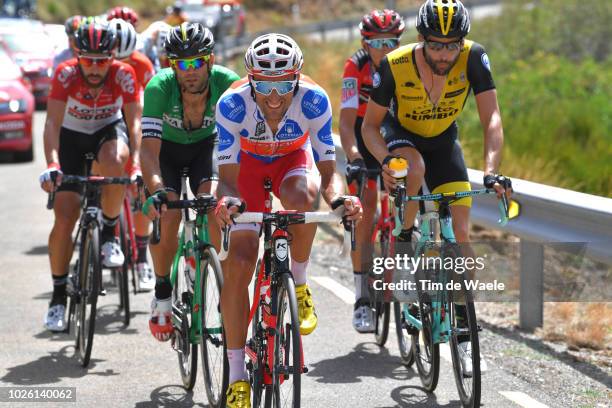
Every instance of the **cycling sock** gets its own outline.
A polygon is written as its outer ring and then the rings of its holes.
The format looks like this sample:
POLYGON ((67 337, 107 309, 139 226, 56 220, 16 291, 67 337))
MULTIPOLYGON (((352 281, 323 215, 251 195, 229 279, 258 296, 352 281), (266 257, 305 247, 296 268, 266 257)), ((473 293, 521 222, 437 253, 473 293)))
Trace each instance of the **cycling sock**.
POLYGON ((159 300, 170 298, 172 292, 172 288, 170 280, 168 276, 161 277, 156 275, 155 297, 159 300))
POLYGON ((52 276, 53 284, 53 293, 51 303, 52 306, 58 304, 62 304, 66 305, 66 287, 68 278, 68 274, 57 277, 58 276, 52 276))
POLYGON ((115 227, 119 218, 119 216, 112 218, 110 218, 103 214, 102 217, 102 221, 103 227, 101 233, 101 238, 103 243, 115 239, 115 227))
MULTIPOLYGON (((455 317, 457 321, 457 326, 463 328, 468 328, 467 316, 467 312, 465 304, 455 304, 455 317)), ((470 341, 470 336, 467 334, 457 335, 457 340, 459 343, 463 342, 470 341)))
POLYGON ((245 351, 243 347, 239 349, 227 349, 227 354, 229 365, 229 384, 232 384, 237 381, 244 380, 248 380, 248 375, 246 370, 245 361, 245 351))
POLYGON ((296 286, 306 284, 306 269, 309 262, 307 259, 305 262, 298 262, 291 258, 291 271, 293 275, 296 286))
POLYGON ((147 250, 149 239, 149 235, 143 236, 136 235, 135 238, 137 250, 137 263, 142 263, 147 262, 147 250))
POLYGON ((412 238, 413 227, 411 227, 407 229, 402 229, 399 235, 396 239, 397 241, 404 242, 411 242, 412 238))
POLYGON ((363 298, 369 300, 368 279, 368 274, 360 271, 354 271, 355 297, 356 301, 357 301, 363 298))

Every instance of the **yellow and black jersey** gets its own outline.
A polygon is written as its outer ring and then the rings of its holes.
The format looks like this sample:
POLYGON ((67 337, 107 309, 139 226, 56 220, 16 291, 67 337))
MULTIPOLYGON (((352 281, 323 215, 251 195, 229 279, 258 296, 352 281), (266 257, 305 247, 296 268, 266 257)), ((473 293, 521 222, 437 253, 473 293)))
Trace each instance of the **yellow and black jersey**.
POLYGON ((484 48, 479 44, 465 39, 463 48, 456 63, 449 73, 440 98, 436 106, 431 103, 420 78, 418 71, 414 52, 416 43, 403 46, 388 54, 382 61, 378 71, 373 76, 373 86, 370 97, 376 103, 383 106, 389 106, 390 113, 403 128, 415 134, 426 138, 438 136, 446 131, 452 125, 463 108, 471 89, 476 94, 496 88, 491 74, 489 60, 484 48))

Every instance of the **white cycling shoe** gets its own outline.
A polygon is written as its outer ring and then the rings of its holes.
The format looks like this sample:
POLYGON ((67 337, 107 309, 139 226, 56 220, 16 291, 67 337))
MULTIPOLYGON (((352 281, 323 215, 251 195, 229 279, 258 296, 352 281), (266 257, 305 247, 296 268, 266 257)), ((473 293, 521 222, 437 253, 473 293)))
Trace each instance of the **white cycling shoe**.
POLYGON ((138 286, 140 291, 148 292, 154 289, 156 281, 153 271, 148 262, 142 262, 136 264, 136 270, 138 274, 138 286))
POLYGON ((57 304, 50 306, 44 319, 44 325, 47 330, 54 332, 63 332, 66 328, 65 312, 66 308, 64 304, 57 304))
MULTIPOLYGON (((460 361, 464 377, 472 377, 472 350, 470 341, 458 343, 458 348, 460 361)), ((482 355, 480 355, 480 368, 481 374, 487 371, 488 367, 486 361, 482 355)))
POLYGON ((103 243, 101 247, 102 265, 107 268, 114 268, 122 266, 124 262, 125 258, 123 253, 122 253, 120 245, 117 239, 113 239, 103 243))
POLYGON ((373 312, 370 306, 368 301, 364 300, 359 300, 355 305, 353 316, 353 326, 356 331, 360 333, 370 333, 374 332, 373 312))

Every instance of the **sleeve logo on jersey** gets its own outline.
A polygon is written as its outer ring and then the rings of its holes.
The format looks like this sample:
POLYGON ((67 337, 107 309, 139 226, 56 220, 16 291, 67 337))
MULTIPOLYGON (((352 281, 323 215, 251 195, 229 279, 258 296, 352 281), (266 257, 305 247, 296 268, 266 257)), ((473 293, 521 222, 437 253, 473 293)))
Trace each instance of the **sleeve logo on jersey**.
POLYGON ((318 90, 308 90, 304 96, 302 102, 302 107, 304 115, 309 119, 313 119, 318 117, 325 113, 328 107, 328 99, 325 94, 318 90))
POLYGON ((235 139, 233 135, 222 126, 218 123, 217 122, 217 127, 219 138, 219 152, 223 151, 229 148, 233 145, 235 139))
POLYGON ((72 76, 76 72, 75 67, 71 66, 66 66, 58 73, 57 78, 64 88, 67 88, 69 85, 69 81, 72 76))
POLYGON ((135 83, 134 78, 131 73, 121 67, 117 72, 115 82, 120 85, 123 92, 125 93, 134 94, 135 90, 135 83))
POLYGON ((331 124, 332 126, 331 117, 319 131, 317 134, 318 139, 325 144, 330 146, 334 146, 334 143, 332 137, 331 124))
POLYGON ((490 63, 488 55, 485 53, 484 52, 481 56, 481 61, 484 67, 489 71, 491 71, 490 63))
POLYGON ((375 72, 372 77, 372 84, 373 88, 377 88, 380 86, 381 82, 381 78, 379 73, 377 72, 375 72))
POLYGON ((342 102, 345 102, 349 100, 357 95, 357 82, 356 78, 345 78, 344 80, 343 78, 342 91, 342 102))
POLYGON ((245 117, 246 111, 246 107, 243 99, 239 95, 235 94, 230 94, 222 99, 219 104, 220 111, 223 116, 229 120, 236 123, 241 123, 245 117))

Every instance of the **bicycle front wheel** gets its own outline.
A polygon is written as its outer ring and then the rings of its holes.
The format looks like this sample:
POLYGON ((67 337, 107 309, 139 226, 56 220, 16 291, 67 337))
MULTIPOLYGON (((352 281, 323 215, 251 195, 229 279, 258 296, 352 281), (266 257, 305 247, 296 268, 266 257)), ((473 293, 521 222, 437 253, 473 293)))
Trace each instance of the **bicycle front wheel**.
POLYGON ((202 332, 200 338, 200 348, 203 374, 208 400, 211 407, 216 408, 225 407, 225 393, 227 389, 229 377, 229 364, 227 358, 220 301, 221 292, 223 285, 223 277, 221 267, 216 250, 212 247, 208 247, 203 251, 200 263, 201 283, 201 308, 200 315, 202 332))
POLYGON ((402 311, 403 304, 397 301, 393 303, 394 315, 398 345, 400 352, 401 361, 407 368, 413 365, 415 360, 411 342, 412 340, 404 326, 405 324, 405 319, 403 319, 403 309, 402 311))
POLYGON ((173 283, 172 300, 172 317, 175 334, 173 341, 175 342, 174 347, 178 354, 178 358, 179 368, 184 388, 190 392, 194 387, 197 375, 197 366, 198 342, 191 342, 192 312, 194 302, 193 289, 193 285, 186 266, 186 259, 182 253, 177 263, 176 277, 173 283))
POLYGON ((131 263, 131 253, 130 242, 127 229, 127 225, 124 213, 120 213, 119 226, 119 232, 121 249, 124 255, 124 263, 117 271, 119 275, 118 280, 118 286, 120 301, 120 307, 123 311, 123 322, 126 327, 129 326, 130 320, 130 303, 128 281, 129 267, 131 263))
MULTIPOLYGON (((388 337, 390 317, 390 306, 389 299, 386 299, 386 294, 387 290, 378 291, 373 289, 373 315, 375 319, 375 340, 378 346, 383 347, 386 342, 388 337)), ((381 229, 379 236, 380 247, 381 253, 381 257, 385 259, 393 257, 392 250, 390 229, 381 229)), ((389 283, 391 280, 392 271, 385 270, 382 277, 383 282, 389 283)))
POLYGON ((283 273, 280 278, 279 287, 277 288, 276 307, 277 321, 274 339, 274 345, 272 387, 267 389, 266 392, 272 392, 271 399, 271 406, 277 408, 295 408, 300 407, 301 391, 301 376, 303 369, 303 364, 301 338, 299 328, 298 312, 294 281, 289 273, 283 273))
POLYGON ((101 276, 100 251, 99 240, 99 229, 93 222, 83 233, 80 251, 79 262, 79 292, 80 290, 79 302, 75 307, 77 315, 76 318, 77 345, 78 353, 82 366, 86 367, 89 365, 93 343, 95 327, 96 311, 97 300, 99 293, 99 287, 101 276))

